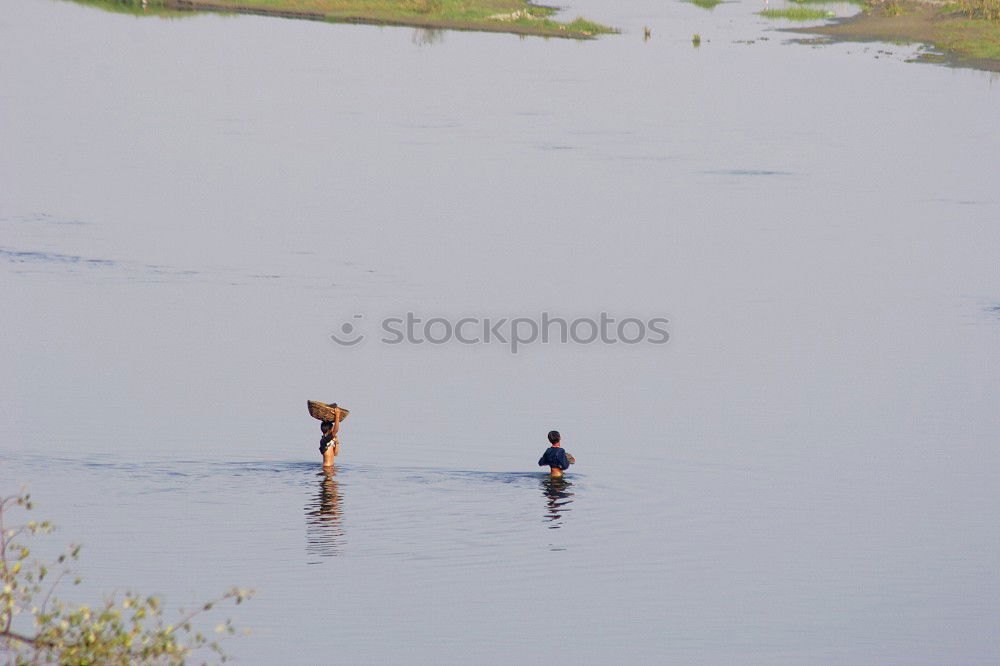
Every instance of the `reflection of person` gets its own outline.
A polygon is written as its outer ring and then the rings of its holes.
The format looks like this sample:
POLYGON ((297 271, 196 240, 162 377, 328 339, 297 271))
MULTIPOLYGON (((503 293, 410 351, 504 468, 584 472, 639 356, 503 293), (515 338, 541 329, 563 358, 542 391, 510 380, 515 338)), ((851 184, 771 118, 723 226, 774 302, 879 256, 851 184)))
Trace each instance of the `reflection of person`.
POLYGON ((550 466, 550 476, 556 478, 562 477, 564 472, 575 460, 562 449, 561 444, 561 434, 554 430, 549 432, 547 436, 550 446, 543 454, 538 463, 539 466, 550 466))
POLYGON ((321 432, 323 433, 320 442, 319 450, 323 458, 323 468, 329 468, 333 466, 335 457, 339 452, 339 441, 338 436, 340 421, 340 410, 334 405, 335 417, 333 421, 325 421, 321 422, 321 432))
POLYGON ((306 506, 307 528, 307 551, 323 556, 336 555, 343 537, 341 499, 333 468, 326 468, 321 472, 319 491, 314 502, 306 506))
POLYGON ((545 520, 550 523, 549 528, 554 529, 561 527, 560 521, 563 517, 563 513, 572 510, 567 507, 572 501, 574 493, 569 490, 573 484, 562 477, 550 478, 543 477, 541 481, 541 488, 546 498, 547 508, 545 520))

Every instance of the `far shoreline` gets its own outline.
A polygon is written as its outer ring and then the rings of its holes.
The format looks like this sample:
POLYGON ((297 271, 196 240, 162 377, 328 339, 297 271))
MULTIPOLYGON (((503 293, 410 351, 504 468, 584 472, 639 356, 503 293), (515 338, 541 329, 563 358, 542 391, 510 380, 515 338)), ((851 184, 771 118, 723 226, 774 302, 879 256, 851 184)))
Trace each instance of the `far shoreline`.
POLYGON ((790 33, 823 35, 837 41, 847 42, 920 43, 934 48, 937 52, 923 54, 914 61, 1000 72, 1000 21, 970 18, 958 4, 936 0, 882 0, 866 6, 864 10, 853 16, 837 19, 828 24, 809 27, 786 28, 790 33))
POLYGON ((369 0, 349 0, 343 3, 332 0, 300 0, 291 8, 281 0, 73 0, 82 4, 135 14, 171 13, 176 14, 204 12, 208 13, 245 14, 332 23, 404 27, 433 30, 474 31, 579 40, 590 40, 601 34, 618 34, 620 30, 579 17, 567 23, 551 19, 560 8, 533 3, 529 0, 467 0, 461 3, 450 0, 398 0, 386 3, 376 3, 369 0))

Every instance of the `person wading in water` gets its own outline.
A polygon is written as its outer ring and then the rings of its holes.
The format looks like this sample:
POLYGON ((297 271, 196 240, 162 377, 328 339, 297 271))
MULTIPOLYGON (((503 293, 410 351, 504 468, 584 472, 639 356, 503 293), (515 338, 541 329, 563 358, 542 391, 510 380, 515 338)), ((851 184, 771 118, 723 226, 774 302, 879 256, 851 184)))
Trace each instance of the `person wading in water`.
POLYGON ((569 468, 570 464, 574 463, 575 459, 564 450, 561 446, 561 434, 554 430, 549 432, 547 437, 551 446, 544 452, 538 463, 539 466, 550 466, 550 477, 557 478, 563 477, 563 472, 569 468))
POLYGON ((339 442, 338 435, 340 423, 340 411, 334 402, 333 406, 335 410, 334 420, 321 421, 321 428, 322 436, 320 441, 319 450, 323 458, 323 468, 331 468, 334 464, 334 459, 339 452, 339 442))

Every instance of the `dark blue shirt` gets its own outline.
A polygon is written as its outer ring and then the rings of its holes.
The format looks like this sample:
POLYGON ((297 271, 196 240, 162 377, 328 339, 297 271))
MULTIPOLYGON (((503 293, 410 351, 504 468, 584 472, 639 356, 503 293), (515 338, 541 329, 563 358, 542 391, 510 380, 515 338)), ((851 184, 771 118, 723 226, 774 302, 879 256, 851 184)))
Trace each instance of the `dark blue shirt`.
POLYGON ((570 466, 565 450, 560 447, 550 447, 543 454, 538 463, 539 466, 549 466, 563 470, 567 470, 570 466))

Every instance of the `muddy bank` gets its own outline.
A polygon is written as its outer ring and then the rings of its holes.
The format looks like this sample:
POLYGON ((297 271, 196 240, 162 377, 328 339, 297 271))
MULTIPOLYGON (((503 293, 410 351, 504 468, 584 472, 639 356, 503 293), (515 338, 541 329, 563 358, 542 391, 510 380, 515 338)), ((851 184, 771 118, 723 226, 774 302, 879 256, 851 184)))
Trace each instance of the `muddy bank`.
POLYGON ((954 3, 907 0, 892 0, 871 5, 857 15, 822 26, 789 29, 794 32, 825 35, 837 40, 923 43, 933 46, 937 53, 926 53, 919 60, 1000 72, 1000 22, 973 18, 954 3))

